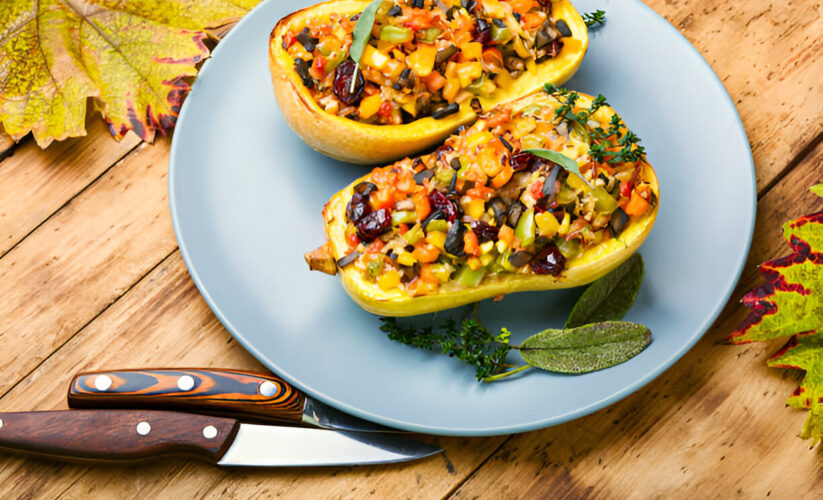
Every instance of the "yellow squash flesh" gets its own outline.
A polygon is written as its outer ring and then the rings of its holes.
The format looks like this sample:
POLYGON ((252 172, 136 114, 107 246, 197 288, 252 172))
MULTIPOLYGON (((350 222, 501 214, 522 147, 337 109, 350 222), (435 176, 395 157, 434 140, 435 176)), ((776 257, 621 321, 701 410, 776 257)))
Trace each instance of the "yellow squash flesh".
MULTIPOLYGON (((282 37, 290 28, 315 17, 337 13, 352 15, 361 11, 371 2, 355 0, 339 0, 323 3, 296 12, 280 20, 271 33, 269 45, 269 62, 275 97, 288 124, 312 148, 330 157, 351 163, 368 164, 384 163, 419 152, 439 143, 462 125, 474 121, 476 116, 468 102, 462 104, 459 112, 438 120, 429 116, 404 125, 376 125, 363 123, 328 113, 321 108, 304 85, 294 68, 294 61, 281 44, 282 37)), ((530 61, 525 72, 507 90, 499 89, 489 98, 478 97, 484 109, 515 100, 542 88, 545 83, 561 84, 570 79, 580 66, 588 46, 588 34, 585 22, 569 1, 561 0, 552 3, 552 18, 564 19, 572 31, 573 37, 563 38, 563 48, 558 55, 540 64, 530 61)))
MULTIPOLYGON (((586 250, 577 257, 567 260, 566 268, 560 276, 508 273, 485 278, 477 287, 467 288, 451 281, 441 286, 437 293, 430 295, 410 297, 401 289, 384 291, 375 283, 364 279, 363 274, 352 265, 338 270, 343 286, 352 298, 367 311, 384 316, 413 316, 452 308, 485 299, 516 292, 561 289, 585 285, 605 275, 627 259, 639 248, 651 230, 658 212, 659 203, 642 216, 630 217, 623 232, 616 238, 609 239, 586 250)), ((334 195, 324 208, 323 215, 326 232, 328 236, 328 250, 335 259, 340 259, 349 252, 345 234, 347 225, 346 206, 354 191, 354 186, 367 179, 367 174, 334 195)), ((538 92, 515 101, 509 105, 514 113, 533 104, 547 105, 548 97, 544 92, 538 92)), ((655 195, 659 197, 659 184, 653 168, 644 161, 641 179, 649 182, 655 195)), ((591 103, 591 97, 580 93, 580 103, 591 103)), ((610 114, 615 112, 610 108, 604 107, 610 114)))

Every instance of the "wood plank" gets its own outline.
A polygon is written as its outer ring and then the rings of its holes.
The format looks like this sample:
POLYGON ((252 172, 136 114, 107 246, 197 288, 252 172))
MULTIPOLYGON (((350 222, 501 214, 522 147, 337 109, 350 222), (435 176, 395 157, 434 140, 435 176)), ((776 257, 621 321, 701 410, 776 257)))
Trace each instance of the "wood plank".
MULTIPOLYGON (((626 399, 590 416, 556 427, 512 437, 491 459, 456 492, 455 497, 527 498, 531 497, 576 498, 587 496, 614 498, 684 497, 721 498, 736 494, 748 497, 801 498, 813 496, 823 485, 823 468, 817 452, 808 450, 809 443, 796 438, 806 413, 784 407, 784 403, 797 384, 799 372, 766 368, 765 361, 781 344, 715 345, 735 329, 747 312, 734 300, 702 340, 682 359, 650 385, 626 399)), ((746 272, 732 298, 739 299, 744 292, 760 282, 755 269, 758 262, 790 253, 778 230, 786 220, 823 208, 823 201, 809 192, 808 187, 820 180, 823 143, 760 201, 753 248, 746 265, 746 272)))
MULTIPOLYGON (((644 0, 649 6, 662 15, 685 35, 705 57, 723 82, 737 106, 748 134, 757 168, 757 184, 760 192, 771 183, 799 153, 823 133, 823 57, 819 57, 823 50, 823 24, 819 2, 812 0, 795 1, 788 4, 763 0, 700 1, 696 0, 644 0)), ((707 116, 706 126, 710 126, 711 117, 707 116)))
POLYGON ((56 142, 44 151, 39 148, 34 141, 27 138, 13 150, 13 154, 3 160, 0 156, 0 257, 113 164, 133 149, 141 141, 131 132, 120 143, 112 139, 107 127, 96 113, 87 120, 88 136, 56 142))
MULTIPOLYGON (((140 498, 247 497, 280 495, 314 498, 333 496, 362 497, 414 497, 423 491, 428 496, 442 496, 466 478, 480 461, 501 444, 504 438, 482 439, 439 438, 428 436, 424 440, 442 445, 448 454, 413 463, 363 468, 345 467, 328 469, 227 471, 198 463, 174 460, 129 468, 129 474, 113 474, 112 469, 62 465, 56 470, 47 462, 9 457, 0 460, 0 498, 23 491, 33 491, 40 497, 86 498, 90 495, 119 496, 123 491, 140 498)), ((167 258, 119 300, 70 340, 2 399, 2 410, 29 409, 57 409, 65 407, 65 392, 71 374, 82 370, 157 366, 211 366, 259 370, 263 369, 228 333, 209 310, 190 278, 178 251, 167 258)))
POLYGON ((0 347, 3 352, 0 367, 3 377, 0 386, 0 394, 25 375, 177 247, 168 213, 166 181, 169 142, 162 141, 154 146, 141 146, 123 162, 105 174, 0 260, 0 317, 4 318, 0 331, 0 347))

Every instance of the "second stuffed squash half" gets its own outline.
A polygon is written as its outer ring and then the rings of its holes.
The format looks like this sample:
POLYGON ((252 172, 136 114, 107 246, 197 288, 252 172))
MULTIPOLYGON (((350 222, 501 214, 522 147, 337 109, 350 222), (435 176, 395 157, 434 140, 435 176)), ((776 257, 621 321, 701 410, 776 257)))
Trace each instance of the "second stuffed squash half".
POLYGON ((474 124, 449 137, 435 152, 375 169, 333 196, 322 212, 328 241, 305 257, 312 269, 339 275, 346 290, 359 305, 373 313, 388 316, 407 316, 433 312, 515 292, 583 286, 606 274, 632 255, 650 232, 658 213, 659 189, 657 178, 637 138, 601 95, 597 98, 548 85, 546 89, 483 113, 474 124))
POLYGON ((350 53, 359 16, 371 2, 362 0, 333 0, 296 12, 280 20, 269 37, 269 59, 275 97, 287 122, 308 145, 328 156, 348 162, 366 164, 383 163, 422 151, 443 141, 460 126, 476 120, 478 110, 490 108, 534 92, 546 82, 562 84, 576 72, 589 45, 586 23, 568 0, 384 0, 377 9, 369 40, 358 62, 351 59, 350 53))

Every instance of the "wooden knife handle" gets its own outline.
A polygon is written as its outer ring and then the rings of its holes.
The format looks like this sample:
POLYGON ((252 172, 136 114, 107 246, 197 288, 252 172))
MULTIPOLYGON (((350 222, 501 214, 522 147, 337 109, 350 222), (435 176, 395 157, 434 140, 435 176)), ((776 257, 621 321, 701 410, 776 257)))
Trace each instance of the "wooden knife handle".
POLYGON ((0 450, 60 460, 103 462, 128 462, 145 460, 162 456, 187 455, 217 463, 233 441, 239 427, 237 420, 172 412, 137 410, 63 410, 57 411, 0 413, 0 450))
POLYGON ((123 370, 80 373, 72 381, 68 396, 69 406, 75 408, 139 408, 166 409, 227 416, 241 419, 267 422, 301 424, 305 397, 302 393, 279 377, 235 370, 209 369, 154 369, 150 370, 123 370))

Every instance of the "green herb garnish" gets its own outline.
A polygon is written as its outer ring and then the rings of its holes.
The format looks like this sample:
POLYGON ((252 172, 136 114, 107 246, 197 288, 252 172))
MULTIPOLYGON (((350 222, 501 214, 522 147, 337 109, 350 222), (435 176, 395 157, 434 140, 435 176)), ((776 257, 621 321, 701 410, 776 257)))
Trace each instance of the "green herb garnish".
POLYGON ((546 159, 558 165, 582 179, 591 189, 595 189, 582 174, 579 169, 577 161, 563 154, 556 151, 545 149, 527 149, 522 151, 546 159))
POLYGON ((359 64, 366 46, 370 39, 374 24, 377 11, 383 0, 373 0, 360 14, 353 31, 353 40, 349 51, 350 55, 355 62, 359 64))
POLYGON ((651 332, 643 325, 618 321, 625 315, 635 298, 643 275, 642 257, 638 254, 604 277, 594 282, 579 299, 566 323, 567 328, 558 330, 545 330, 528 338, 520 346, 509 344, 510 332, 504 328, 495 336, 474 319, 464 319, 459 328, 454 320, 449 320, 439 329, 428 327, 420 329, 399 324, 397 318, 382 318, 381 330, 387 333, 390 339, 424 350, 438 350, 443 354, 457 358, 475 367, 477 379, 486 382, 499 380, 531 368, 537 368, 552 372, 578 374, 604 369, 626 361, 641 352, 651 341, 651 332), (519 352, 525 364, 515 365, 506 363, 506 357, 513 349, 519 352), (576 326, 580 321, 594 321, 590 324, 576 326))
POLYGON ((551 84, 545 84, 543 90, 562 102, 560 106, 555 109, 555 123, 565 122, 571 127, 577 125, 580 129, 585 130, 590 144, 589 149, 589 156, 596 162, 614 164, 628 162, 636 162, 642 159, 645 153, 645 149, 639 145, 640 139, 635 133, 628 129, 617 114, 612 115, 609 128, 605 130, 601 127, 591 128, 588 124, 589 120, 600 108, 608 105, 606 98, 599 94, 592 102, 589 108, 577 112, 573 111, 579 97, 579 93, 563 88, 559 88, 551 84), (612 150, 616 147, 620 148, 616 151, 612 150), (617 136, 616 140, 610 139, 617 136))
POLYGON ((628 311, 634 302, 641 285, 644 274, 644 263, 640 254, 634 254, 610 273, 594 282, 588 287, 577 301, 564 326, 566 328, 573 328, 592 323, 621 319, 628 311))
POLYGON ((605 23, 605 11, 599 9, 595 11, 590 13, 583 13, 582 16, 585 23, 587 27, 591 28, 605 23))
POLYGON ((356 64, 352 79, 350 93, 354 92, 357 79, 357 73, 359 69, 359 64, 366 46, 370 40, 375 20, 376 12, 384 0, 373 0, 360 14, 352 34, 353 40, 349 50, 349 54, 356 64))

